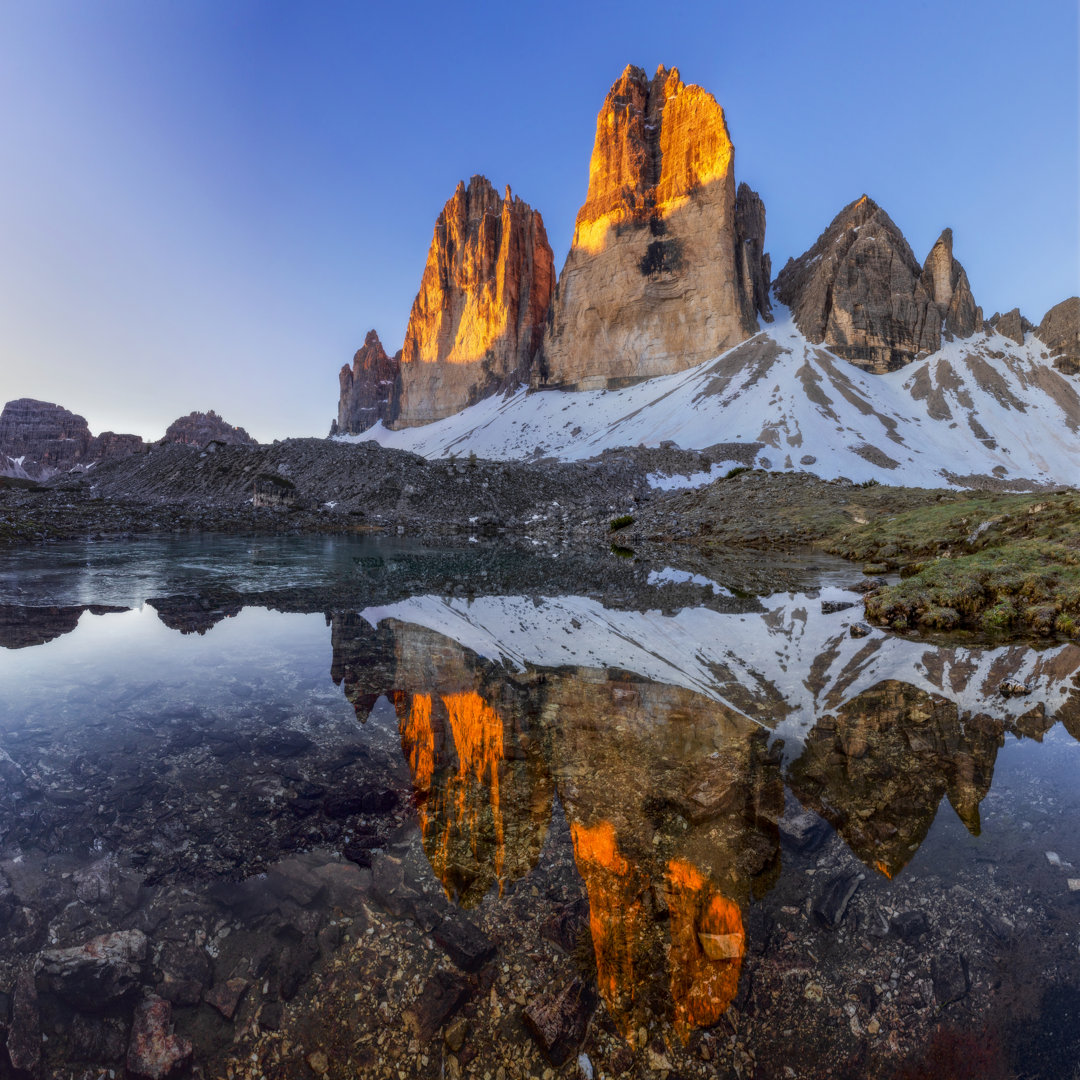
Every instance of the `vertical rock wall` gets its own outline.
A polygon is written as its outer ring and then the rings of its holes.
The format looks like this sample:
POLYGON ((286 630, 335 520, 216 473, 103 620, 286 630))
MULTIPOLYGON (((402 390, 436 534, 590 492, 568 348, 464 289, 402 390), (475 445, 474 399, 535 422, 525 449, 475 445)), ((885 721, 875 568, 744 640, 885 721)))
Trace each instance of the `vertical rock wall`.
POLYGON ((467 188, 461 182, 437 220, 418 295, 413 303, 402 352, 398 391, 393 408, 393 426, 410 426, 439 420, 510 384, 526 379, 541 342, 554 284, 553 256, 540 214, 507 190, 501 198, 485 177, 473 176, 467 188))
POLYGON ((659 68, 651 81, 642 69, 630 66, 613 85, 598 116, 587 198, 578 215, 572 247, 560 276, 542 356, 533 384, 579 388, 621 384, 684 369, 713 357, 757 331, 757 313, 767 314, 768 261, 763 252, 764 208, 748 187, 742 195, 742 215, 737 214, 732 145, 721 106, 702 88, 683 84, 676 69, 659 68))

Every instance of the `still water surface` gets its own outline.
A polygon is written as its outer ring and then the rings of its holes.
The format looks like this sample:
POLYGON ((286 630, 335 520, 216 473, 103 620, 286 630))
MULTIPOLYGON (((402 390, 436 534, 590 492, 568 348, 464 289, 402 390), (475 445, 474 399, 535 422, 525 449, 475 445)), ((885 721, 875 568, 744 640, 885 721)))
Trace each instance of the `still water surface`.
POLYGON ((200 539, 26 549, 0 555, 0 1000, 10 1058, 60 1077, 149 1068, 135 1043, 152 1003, 163 1067, 209 1076, 619 1075, 1071 1077, 1077 1075, 1080 749, 1080 647, 938 647, 879 632, 853 637, 852 570, 834 562, 788 560, 781 590, 753 596, 742 581, 709 579, 619 560, 545 556, 497 549, 430 551, 382 541, 200 539), (87 961, 66 950, 113 931, 123 958, 87 961), (1026 683, 1028 694, 1002 696, 1004 679, 1026 683))

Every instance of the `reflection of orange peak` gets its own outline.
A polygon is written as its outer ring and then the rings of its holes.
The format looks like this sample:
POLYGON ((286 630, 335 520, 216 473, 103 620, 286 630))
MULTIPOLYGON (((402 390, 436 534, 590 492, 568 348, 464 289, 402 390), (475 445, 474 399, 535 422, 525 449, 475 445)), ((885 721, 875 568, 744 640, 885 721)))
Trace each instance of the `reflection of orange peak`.
POLYGON ((586 885, 590 910, 590 928, 597 967, 597 984, 613 1019, 632 1044, 637 1027, 632 1013, 638 979, 635 972, 637 955, 643 944, 646 924, 639 895, 641 882, 628 861, 618 853, 614 826, 606 819, 591 827, 571 822, 571 832, 576 863, 586 885))
POLYGON ((591 862, 621 876, 628 872, 629 866, 625 858, 618 854, 614 828, 611 822, 604 820, 592 827, 575 823, 571 823, 571 829, 575 856, 580 868, 582 861, 591 862))
POLYGON ((413 697, 410 710, 401 722, 401 741, 410 769, 415 789, 419 792, 426 793, 430 790, 434 765, 434 738, 431 721, 432 700, 430 695, 418 694, 413 697))
POLYGON ((667 873, 671 942, 669 959, 676 1028, 685 1040, 694 1028, 713 1025, 724 1012, 736 994, 746 944, 740 905, 721 894, 697 868, 683 860, 675 859, 668 864, 667 873))
POLYGON ((495 872, 501 884, 505 853, 503 824, 500 805, 499 764, 504 756, 504 730, 501 718, 474 690, 443 696, 459 764, 458 776, 454 782, 459 824, 463 827, 468 823, 473 833, 472 844, 475 855, 477 849, 478 811, 484 789, 488 790, 495 833, 495 872))

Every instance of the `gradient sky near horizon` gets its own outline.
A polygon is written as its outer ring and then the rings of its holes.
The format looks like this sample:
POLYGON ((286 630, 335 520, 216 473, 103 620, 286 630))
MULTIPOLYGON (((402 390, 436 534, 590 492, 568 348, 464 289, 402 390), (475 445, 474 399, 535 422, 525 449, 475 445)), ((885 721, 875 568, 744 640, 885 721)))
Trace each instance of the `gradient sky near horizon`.
POLYGON ((608 88, 626 64, 678 66, 684 81, 702 84, 724 105, 736 152, 736 175, 763 195, 774 270, 807 248, 842 206, 866 191, 889 212, 921 260, 946 224, 985 313, 1017 306, 1032 320, 1078 289, 1078 13, 1072 0, 936 0, 932 2, 706 2, 388 3, 258 0, 0 0, 0 402, 27 395, 59 403, 86 416, 92 430, 132 431, 156 439, 177 415, 212 408, 261 439, 326 433, 338 399, 337 373, 373 326, 391 353, 400 346, 437 215, 458 180, 481 172, 541 210, 560 267, 586 187, 595 120, 608 88))

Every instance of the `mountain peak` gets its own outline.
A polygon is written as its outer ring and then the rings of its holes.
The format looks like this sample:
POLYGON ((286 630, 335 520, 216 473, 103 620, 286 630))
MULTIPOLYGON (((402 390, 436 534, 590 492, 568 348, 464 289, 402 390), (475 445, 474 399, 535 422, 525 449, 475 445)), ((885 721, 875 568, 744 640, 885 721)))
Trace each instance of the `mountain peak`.
POLYGON ((737 232, 734 152, 723 110, 709 91, 682 81, 678 69, 660 65, 651 80, 642 68, 629 65, 614 82, 598 114, 586 198, 577 215, 573 244, 563 268, 544 345, 544 361, 537 377, 545 385, 582 386, 624 382, 677 371, 704 361, 757 331, 757 312, 766 310, 765 290, 753 282, 769 280, 763 252, 764 208, 746 204, 743 220, 754 234, 745 246, 737 232))
POLYGON ((1067 374, 1080 374, 1080 297, 1073 296, 1052 307, 1045 315, 1035 331, 1036 335, 1048 348, 1055 367, 1067 374))
POLYGON ((797 259, 789 260, 775 282, 777 297, 792 309, 797 325, 810 341, 826 343, 844 358, 876 374, 894 370, 940 347, 942 334, 968 337, 980 327, 983 318, 973 299, 965 271, 952 254, 952 230, 944 230, 921 266, 902 232, 880 206, 865 194, 843 208, 813 245, 797 259))

